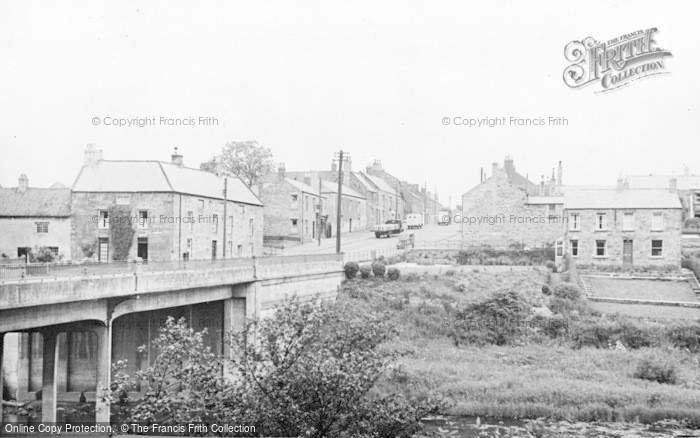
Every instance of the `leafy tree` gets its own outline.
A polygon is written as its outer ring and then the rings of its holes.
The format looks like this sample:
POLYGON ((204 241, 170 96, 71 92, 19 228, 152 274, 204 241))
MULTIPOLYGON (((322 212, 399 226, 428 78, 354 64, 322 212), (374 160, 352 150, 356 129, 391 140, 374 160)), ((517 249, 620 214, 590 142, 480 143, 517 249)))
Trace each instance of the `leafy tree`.
MULTIPOLYGON (((386 314, 365 314, 349 308, 349 304, 299 300, 291 297, 277 308, 274 317, 248 321, 241 332, 229 333, 228 342, 233 353, 231 358, 216 358, 204 344, 202 333, 194 332, 183 319, 176 323, 170 318, 153 344, 158 353, 153 365, 136 376, 149 384, 146 395, 127 410, 127 421, 158 422, 162 424, 182 422, 226 422, 235 417, 238 423, 258 425, 257 433, 267 436, 338 437, 343 436, 409 437, 418 430, 420 418, 437 411, 438 404, 406 399, 398 395, 379 395, 373 389, 399 354, 385 346, 397 333, 386 314)), ((129 384, 129 378, 121 374, 114 382, 110 396, 116 402, 129 384)))
POLYGON ((112 247, 112 259, 116 261, 127 260, 131 248, 133 244, 135 232, 131 219, 131 210, 129 206, 123 205, 114 205, 108 208, 108 216, 110 219, 110 225, 109 229, 110 235, 110 240, 112 247))
POLYGON ((235 141, 227 143, 220 154, 201 164, 200 169, 212 172, 216 171, 217 163, 221 164, 222 170, 236 175, 249 187, 256 183, 262 175, 273 171, 274 167, 274 163, 272 159, 272 153, 269 148, 259 145, 257 141, 253 140, 243 141, 244 142, 235 141))

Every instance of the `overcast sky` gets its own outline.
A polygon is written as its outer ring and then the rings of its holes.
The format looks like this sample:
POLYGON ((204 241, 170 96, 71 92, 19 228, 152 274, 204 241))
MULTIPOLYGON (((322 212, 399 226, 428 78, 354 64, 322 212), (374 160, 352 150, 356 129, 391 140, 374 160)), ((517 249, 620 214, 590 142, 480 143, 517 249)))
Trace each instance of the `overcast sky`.
POLYGON ((512 154, 517 170, 535 180, 563 161, 565 184, 613 184, 619 174, 681 173, 685 163, 700 174, 700 121, 698 117, 700 54, 697 35, 700 1, 646 2, 636 0, 609 2, 522 1, 446 2, 194 2, 0 2, 0 185, 16 186, 19 174, 27 173, 31 186, 46 187, 57 181, 72 184, 82 163, 85 144, 96 143, 107 159, 152 159, 168 161, 173 147, 178 147, 187 165, 194 167, 219 151, 227 141, 253 139, 272 149, 276 161, 285 162, 288 170, 327 169, 336 150, 349 150, 356 170, 379 158, 390 174, 437 189, 442 201, 452 194, 453 201, 479 181, 479 169, 512 154), (595 93, 595 86, 572 90, 562 82, 565 44, 591 36, 602 42, 649 26, 658 28, 656 43, 674 55, 664 61, 670 74, 651 77, 611 93, 595 93), (442 124, 443 117, 504 117, 528 118, 566 116, 569 126, 472 128, 442 124), (195 118, 218 118, 218 126, 164 126, 128 127, 105 126, 103 118, 195 118))

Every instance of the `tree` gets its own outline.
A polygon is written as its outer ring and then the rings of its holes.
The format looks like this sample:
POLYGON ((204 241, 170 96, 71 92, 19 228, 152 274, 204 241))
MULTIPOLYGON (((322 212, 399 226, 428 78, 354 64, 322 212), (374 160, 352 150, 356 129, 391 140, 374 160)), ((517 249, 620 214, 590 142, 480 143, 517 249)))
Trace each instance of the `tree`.
POLYGON ((274 170, 274 163, 272 159, 272 153, 269 148, 259 145, 257 141, 253 140, 250 140, 241 142, 235 141, 227 143, 220 154, 201 164, 199 169, 215 173, 218 162, 221 166, 223 171, 237 175, 249 188, 259 180, 261 176, 274 170))

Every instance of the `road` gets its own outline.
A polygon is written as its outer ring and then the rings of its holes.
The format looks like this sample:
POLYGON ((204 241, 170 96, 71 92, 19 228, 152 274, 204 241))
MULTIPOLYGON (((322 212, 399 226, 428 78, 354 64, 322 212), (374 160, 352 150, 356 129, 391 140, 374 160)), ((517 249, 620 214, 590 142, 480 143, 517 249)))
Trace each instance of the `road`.
MULTIPOLYGON (((451 224, 446 226, 430 225, 421 229, 405 230, 401 234, 388 237, 376 238, 373 232, 365 230, 349 233, 341 234, 341 251, 345 252, 386 249, 395 249, 397 242, 401 239, 408 238, 411 233, 414 233, 416 241, 428 241, 432 242, 446 240, 460 240, 460 229, 459 224, 451 224)), ((325 253, 335 252, 336 244, 336 238, 322 238, 320 247, 316 241, 291 247, 285 248, 283 252, 284 255, 302 254, 325 253)))

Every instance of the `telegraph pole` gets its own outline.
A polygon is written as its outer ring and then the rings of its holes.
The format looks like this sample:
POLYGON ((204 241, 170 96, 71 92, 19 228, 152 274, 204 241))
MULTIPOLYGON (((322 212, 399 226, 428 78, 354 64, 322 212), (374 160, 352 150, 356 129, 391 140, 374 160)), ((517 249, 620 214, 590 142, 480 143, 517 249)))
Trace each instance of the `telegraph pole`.
POLYGON ((226 229, 227 225, 227 202, 228 204, 227 195, 227 177, 224 177, 224 184, 223 195, 224 199, 223 228, 223 240, 222 251, 223 249, 222 255, 225 260, 227 256, 226 250, 227 246, 227 233, 226 229))
POLYGON ((338 154, 338 187, 337 210, 336 237, 336 253, 341 253, 341 229, 342 221, 341 223, 342 211, 342 195, 343 173, 343 163, 347 158, 346 154, 341 150, 338 154))
POLYGON ((322 190, 322 182, 319 174, 319 199, 318 203, 317 222, 317 234, 318 246, 321 246, 321 224, 322 204, 322 194, 321 196, 322 190))

